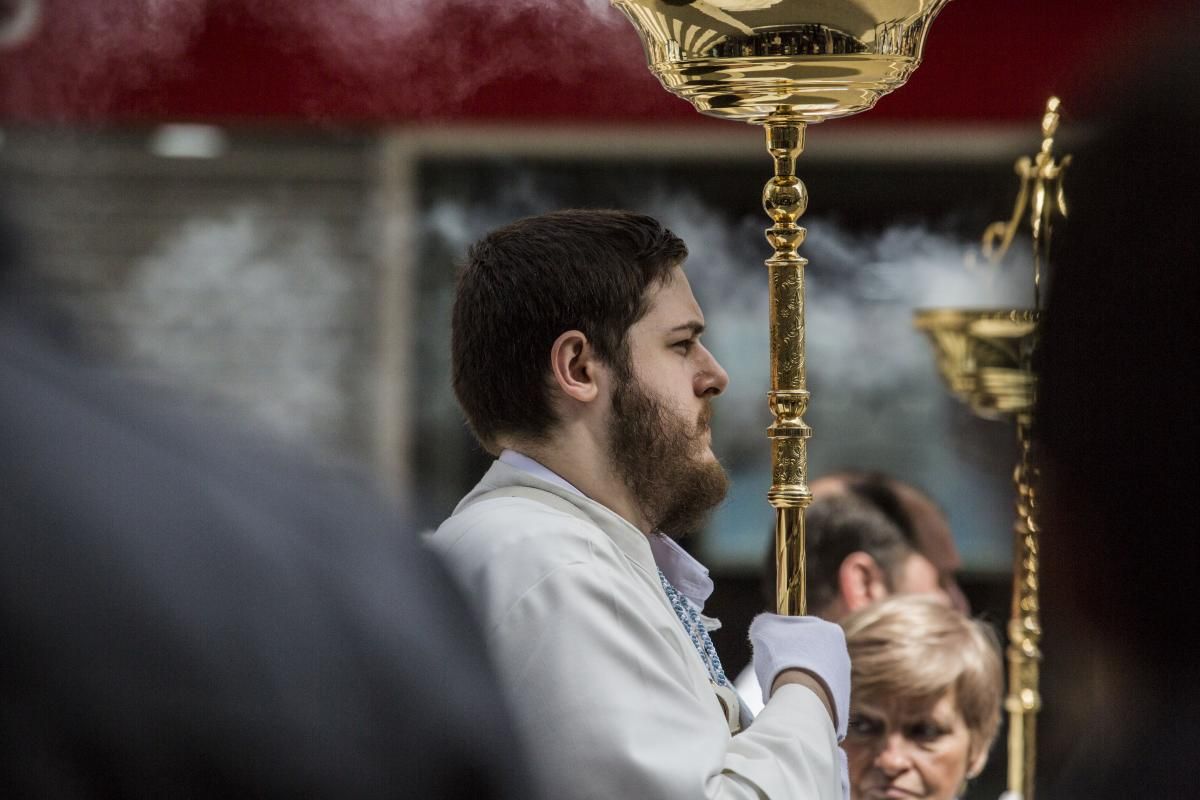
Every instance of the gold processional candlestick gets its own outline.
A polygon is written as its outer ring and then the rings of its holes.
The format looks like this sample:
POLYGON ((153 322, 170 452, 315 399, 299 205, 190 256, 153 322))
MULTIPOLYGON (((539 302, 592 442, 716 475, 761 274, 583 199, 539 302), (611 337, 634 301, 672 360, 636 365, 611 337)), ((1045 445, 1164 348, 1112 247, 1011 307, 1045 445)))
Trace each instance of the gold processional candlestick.
POLYGON ((805 614, 804 510, 813 499, 807 483, 807 441, 812 431, 802 418, 808 406, 805 366, 804 270, 808 261, 797 253, 807 231, 796 223, 807 207, 807 191, 795 172, 807 124, 866 111, 882 96, 903 84, 919 64, 929 25, 948 0, 611 0, 629 18, 640 35, 651 70, 668 90, 690 101, 702 114, 763 125, 776 172, 763 191, 763 206, 774 224, 765 233, 775 253, 766 261, 769 279, 771 388, 767 396, 774 421, 767 430, 772 446, 772 485, 766 497, 776 511, 777 611, 782 614, 805 614))
POLYGON ((1037 470, 1030 436, 1037 385, 1031 362, 1041 316, 1041 278, 1048 261, 1052 223, 1055 215, 1066 216, 1062 180, 1070 155, 1055 163, 1052 142, 1058 126, 1060 101, 1050 97, 1042 123, 1043 141, 1039 152, 1034 158, 1022 157, 1014 166, 1022 183, 1011 219, 988 226, 983 237, 983 253, 994 265, 1006 255, 1028 207, 1034 255, 1033 307, 1029 309, 929 309, 915 313, 915 326, 926 333, 934 349, 940 373, 953 394, 983 418, 1015 421, 1020 454, 1014 473, 1016 500, 1012 608, 1008 631, 1009 690, 1004 704, 1009 717, 1008 742, 1008 798, 1033 800, 1036 762, 1036 719, 1041 706, 1039 683, 1041 628, 1039 598, 1039 539, 1041 532, 1037 519, 1037 470))

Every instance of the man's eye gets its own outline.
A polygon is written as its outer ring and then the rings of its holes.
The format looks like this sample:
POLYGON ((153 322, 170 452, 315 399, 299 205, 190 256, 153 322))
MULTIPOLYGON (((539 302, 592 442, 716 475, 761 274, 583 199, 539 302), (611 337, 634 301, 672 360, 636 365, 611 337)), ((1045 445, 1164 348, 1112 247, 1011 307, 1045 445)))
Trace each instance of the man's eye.
POLYGON ((688 339, 673 344, 672 347, 685 354, 691 350, 695 343, 693 339, 688 339))

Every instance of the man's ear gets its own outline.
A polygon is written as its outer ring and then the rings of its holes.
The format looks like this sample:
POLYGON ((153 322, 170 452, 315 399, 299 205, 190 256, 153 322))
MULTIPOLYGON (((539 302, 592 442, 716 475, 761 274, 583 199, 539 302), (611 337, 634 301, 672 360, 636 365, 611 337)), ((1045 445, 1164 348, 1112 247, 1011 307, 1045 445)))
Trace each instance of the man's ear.
POLYGON ((852 612, 885 598, 889 593, 883 571, 873 557, 862 551, 856 551, 845 557, 838 570, 838 588, 840 596, 848 612, 852 612))
POLYGON ((594 349, 585 334, 577 330, 570 330, 560 335, 553 344, 551 350, 551 372, 553 379, 561 391, 568 397, 577 401, 586 403, 595 400, 600 394, 598 375, 600 363, 596 357, 594 349))

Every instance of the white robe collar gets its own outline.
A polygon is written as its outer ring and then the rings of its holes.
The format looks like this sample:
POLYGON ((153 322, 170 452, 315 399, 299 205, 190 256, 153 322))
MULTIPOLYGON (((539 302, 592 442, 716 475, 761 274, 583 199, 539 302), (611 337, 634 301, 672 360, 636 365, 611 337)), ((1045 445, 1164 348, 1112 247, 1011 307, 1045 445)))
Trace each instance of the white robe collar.
MULTIPOLYGON (((701 611, 714 588, 707 568, 683 549, 678 543, 660 532, 654 532, 647 537, 656 565, 675 588, 701 611)), ((582 497, 586 495, 559 475, 532 458, 512 449, 504 449, 500 455, 498 461, 582 497)))

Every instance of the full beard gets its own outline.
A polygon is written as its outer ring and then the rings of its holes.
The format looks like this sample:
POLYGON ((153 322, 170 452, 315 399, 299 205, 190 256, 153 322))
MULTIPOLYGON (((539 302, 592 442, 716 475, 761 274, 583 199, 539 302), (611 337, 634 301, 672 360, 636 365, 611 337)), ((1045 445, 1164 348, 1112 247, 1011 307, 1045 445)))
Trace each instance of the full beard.
POLYGON ((646 391, 634 377, 628 375, 618 381, 612 399, 613 416, 609 428, 609 457, 652 528, 678 540, 702 528, 711 510, 723 500, 728 488, 728 477, 718 461, 701 461, 712 408, 708 404, 692 425, 646 391))

